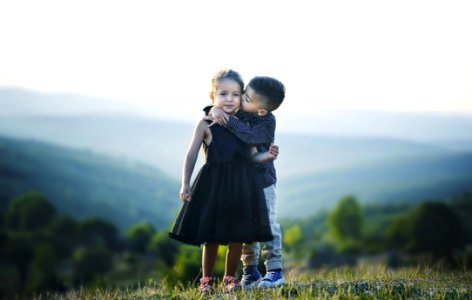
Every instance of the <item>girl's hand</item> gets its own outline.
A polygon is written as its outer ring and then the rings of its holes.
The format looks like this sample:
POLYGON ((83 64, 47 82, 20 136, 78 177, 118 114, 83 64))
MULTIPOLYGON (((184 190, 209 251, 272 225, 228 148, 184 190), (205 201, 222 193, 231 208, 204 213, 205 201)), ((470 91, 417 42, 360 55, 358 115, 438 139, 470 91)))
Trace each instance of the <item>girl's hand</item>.
POLYGON ((188 184, 183 184, 180 191, 180 200, 186 202, 190 202, 191 200, 190 185, 188 184))

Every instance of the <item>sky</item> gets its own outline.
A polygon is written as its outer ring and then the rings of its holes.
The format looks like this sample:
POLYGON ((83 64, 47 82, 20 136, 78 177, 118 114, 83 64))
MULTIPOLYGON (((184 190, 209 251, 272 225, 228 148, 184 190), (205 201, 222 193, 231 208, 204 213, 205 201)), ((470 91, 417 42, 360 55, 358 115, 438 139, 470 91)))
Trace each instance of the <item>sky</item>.
POLYGON ((472 112, 472 1, 305 1, 253 0, 227 1, 223 0, 129 1, 48 1, 0 0, 0 87, 20 87, 51 93, 72 93, 106 98, 123 103, 144 114, 180 119, 200 117, 202 107, 210 102, 209 89, 212 75, 221 68, 232 68, 241 73, 245 81, 257 75, 272 76, 282 81, 287 86, 286 99, 276 114, 289 118, 311 115, 321 111, 353 109, 410 112, 472 112))

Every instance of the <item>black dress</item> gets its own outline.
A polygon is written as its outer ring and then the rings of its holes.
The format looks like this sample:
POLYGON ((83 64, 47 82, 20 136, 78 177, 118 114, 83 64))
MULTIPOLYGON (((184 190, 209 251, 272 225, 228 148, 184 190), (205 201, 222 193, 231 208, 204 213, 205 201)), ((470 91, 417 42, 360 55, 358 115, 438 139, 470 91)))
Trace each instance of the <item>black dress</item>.
POLYGON ((184 202, 178 215, 172 230, 169 234, 170 237, 185 243, 199 246, 205 242, 223 244, 231 242, 241 242, 248 243, 269 241, 273 239, 270 227, 265 198, 261 183, 253 162, 250 159, 250 152, 248 146, 238 139, 225 128, 216 125, 211 127, 212 140, 209 146, 203 145, 206 158, 206 162, 197 175, 191 189, 192 197, 190 202, 184 202))

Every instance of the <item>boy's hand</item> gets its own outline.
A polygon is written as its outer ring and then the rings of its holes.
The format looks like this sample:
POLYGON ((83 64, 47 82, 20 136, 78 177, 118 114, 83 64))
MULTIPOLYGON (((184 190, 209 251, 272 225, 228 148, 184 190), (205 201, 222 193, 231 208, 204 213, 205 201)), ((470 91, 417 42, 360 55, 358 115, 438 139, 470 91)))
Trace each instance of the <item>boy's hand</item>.
POLYGON ((190 185, 188 184, 183 184, 180 191, 180 197, 181 201, 188 202, 192 201, 191 200, 190 185))
POLYGON ((213 122, 207 126, 210 127, 214 125, 214 124, 218 124, 225 127, 226 126, 229 119, 229 115, 225 113, 222 109, 215 106, 213 106, 210 110, 208 114, 209 115, 203 118, 206 120, 210 120, 213 122))
POLYGON ((273 144, 271 144, 271 145, 268 152, 269 158, 273 160, 277 159, 279 152, 279 147, 277 145, 273 144))

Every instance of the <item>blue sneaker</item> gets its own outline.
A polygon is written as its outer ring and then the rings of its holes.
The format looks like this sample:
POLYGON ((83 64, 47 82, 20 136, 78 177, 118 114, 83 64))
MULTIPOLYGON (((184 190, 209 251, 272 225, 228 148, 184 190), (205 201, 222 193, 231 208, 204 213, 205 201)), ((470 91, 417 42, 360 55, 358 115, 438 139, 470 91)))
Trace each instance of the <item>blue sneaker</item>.
POLYGON ((258 287, 264 288, 268 288, 277 287, 281 286, 285 281, 281 271, 277 270, 275 271, 268 271, 265 275, 261 282, 259 283, 258 287))
POLYGON ((243 273, 241 281, 241 286, 245 289, 253 288, 258 286, 262 279, 262 277, 258 270, 256 265, 251 265, 243 267, 243 273))

